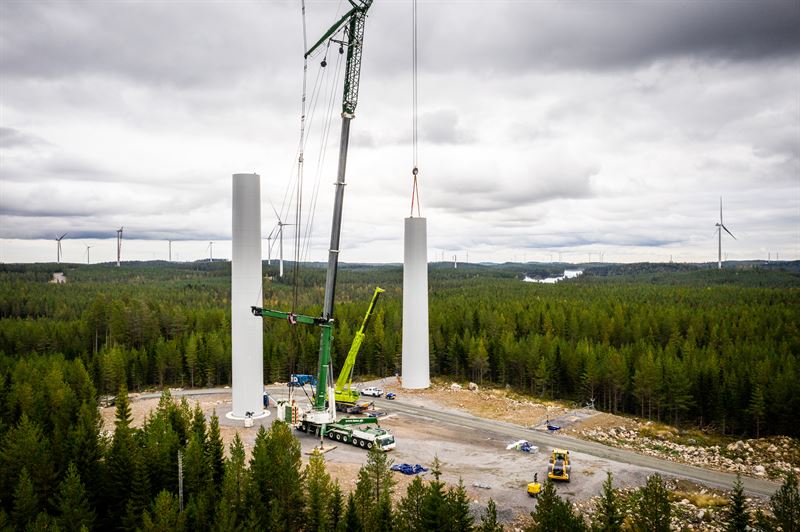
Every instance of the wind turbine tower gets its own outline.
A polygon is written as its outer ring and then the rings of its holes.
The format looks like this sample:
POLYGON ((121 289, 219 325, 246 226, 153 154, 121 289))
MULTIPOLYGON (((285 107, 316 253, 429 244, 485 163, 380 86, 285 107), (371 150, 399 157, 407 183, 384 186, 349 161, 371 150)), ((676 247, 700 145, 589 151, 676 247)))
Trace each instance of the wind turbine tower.
POLYGON ((87 261, 87 265, 90 264, 90 250, 92 246, 86 245, 86 251, 87 261))
POLYGON ((722 230, 726 231, 736 241, 736 237, 723 225, 722 202, 722 197, 720 197, 720 216, 719 221, 716 225, 718 234, 718 269, 722 269, 722 249, 721 245, 722 239, 722 230))
POLYGON ((246 419, 249 415, 256 418, 266 415, 263 406, 263 327, 261 319, 255 319, 250 310, 254 297, 261 298, 262 282, 261 243, 260 176, 256 174, 233 174, 232 179, 232 238, 231 273, 231 340, 232 362, 232 411, 226 416, 233 419, 246 419))
POLYGON ((57 263, 60 264, 60 261, 62 253, 62 249, 61 242, 63 238, 68 234, 66 233, 65 233, 60 236, 56 237, 57 245, 57 263))
POLYGON ((404 219, 403 311, 402 332, 402 386, 407 389, 422 389, 430 387, 429 313, 428 290, 427 221, 421 214, 418 180, 419 169, 418 160, 418 121, 417 28, 417 1, 413 0, 412 6, 413 22, 412 56, 413 60, 412 108, 412 188, 410 216, 404 219), (417 217, 413 216, 416 205, 417 217))
POLYGON ((169 252, 168 258, 170 263, 172 260, 172 254, 171 249, 173 240, 168 240, 169 252))
POLYGON ((123 231, 124 227, 120 227, 117 231, 116 229, 117 237, 117 267, 120 267, 121 263, 121 247, 123 231))

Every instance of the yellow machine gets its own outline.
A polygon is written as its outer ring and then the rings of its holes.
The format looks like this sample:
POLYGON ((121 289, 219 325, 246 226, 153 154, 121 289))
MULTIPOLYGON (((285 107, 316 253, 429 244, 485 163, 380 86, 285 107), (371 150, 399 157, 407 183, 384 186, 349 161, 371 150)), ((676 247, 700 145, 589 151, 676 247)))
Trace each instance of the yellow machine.
POLYGON ((557 449, 553 449, 548 468, 548 478, 554 480, 570 481, 570 470, 571 468, 569 454, 569 450, 557 449))
POLYGON ((529 496, 534 497, 538 497, 542 489, 541 485, 538 481, 538 473, 534 473, 534 482, 527 484, 527 492, 529 496))
POLYGON ((353 371, 355 362, 365 335, 365 331, 373 313, 380 294, 385 291, 377 286, 360 328, 355 335, 351 347, 339 374, 335 387, 335 398, 338 409, 348 409, 356 406, 360 396, 359 391, 351 389, 353 371))

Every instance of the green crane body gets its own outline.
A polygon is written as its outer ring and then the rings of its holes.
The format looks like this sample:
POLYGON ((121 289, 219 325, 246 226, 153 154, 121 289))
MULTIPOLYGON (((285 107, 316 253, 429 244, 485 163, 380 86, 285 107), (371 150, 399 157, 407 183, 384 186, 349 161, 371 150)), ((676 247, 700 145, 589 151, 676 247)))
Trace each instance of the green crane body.
POLYGON ((377 286, 360 328, 356 333, 347 356, 343 364, 336 382, 335 391, 335 397, 337 404, 342 403, 355 403, 360 397, 359 391, 351 390, 352 379, 352 375, 356 359, 365 336, 365 331, 373 313, 380 294, 385 291, 377 286))
POLYGON ((332 333, 333 320, 326 320, 322 318, 308 316, 281 311, 265 309, 256 306, 252 306, 251 311, 256 316, 273 318, 286 320, 293 325, 298 323, 309 325, 318 325, 321 329, 319 361, 318 373, 317 376, 318 382, 314 399, 313 409, 321 411, 326 409, 326 396, 328 377, 328 372, 331 362, 331 343, 333 338, 332 333))
POLYGON ((331 374, 331 349, 333 321, 333 305, 338 264, 339 247, 347 154, 349 142, 350 121, 353 119, 358 97, 364 29, 366 14, 374 0, 348 0, 352 8, 327 31, 305 54, 306 58, 312 54, 342 28, 346 26, 345 31, 346 40, 338 41, 342 46, 347 46, 347 57, 343 96, 342 119, 339 160, 326 282, 324 303, 321 317, 314 317, 251 306, 252 313, 257 316, 288 320, 292 325, 299 323, 319 326, 321 330, 319 351, 318 382, 310 418, 312 424, 321 425, 318 432, 325 433, 325 425, 336 422, 335 410, 326 400, 331 374), (326 411, 331 415, 325 416, 326 411))

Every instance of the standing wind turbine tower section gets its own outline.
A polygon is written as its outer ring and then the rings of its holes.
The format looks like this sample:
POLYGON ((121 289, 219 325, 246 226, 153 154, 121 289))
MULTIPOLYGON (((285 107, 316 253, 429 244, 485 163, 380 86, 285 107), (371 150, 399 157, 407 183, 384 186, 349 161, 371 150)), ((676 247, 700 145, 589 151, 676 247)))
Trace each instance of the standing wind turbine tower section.
POLYGON ((722 236, 722 230, 726 231, 736 241, 736 237, 723 225, 722 206, 722 199, 720 196, 720 217, 719 221, 716 225, 718 234, 718 269, 722 269, 722 252, 721 248, 722 236))
POLYGON ((417 157, 418 133, 417 102, 417 7, 416 0, 413 3, 413 63, 412 126, 413 166, 412 173, 413 181, 410 217, 405 219, 404 230, 403 306, 402 359, 402 386, 407 389, 421 389, 430 387, 429 358, 428 281, 427 246, 427 221, 421 215, 417 177, 419 173, 417 157), (417 217, 413 217, 416 206, 417 217))
POLYGON ((232 365, 232 411, 226 416, 232 419, 258 418, 268 414, 263 408, 263 328, 261 320, 254 320, 249 309, 252 302, 260 300, 262 288, 261 245, 260 178, 259 174, 234 174, 232 181, 232 244, 231 285, 232 365))

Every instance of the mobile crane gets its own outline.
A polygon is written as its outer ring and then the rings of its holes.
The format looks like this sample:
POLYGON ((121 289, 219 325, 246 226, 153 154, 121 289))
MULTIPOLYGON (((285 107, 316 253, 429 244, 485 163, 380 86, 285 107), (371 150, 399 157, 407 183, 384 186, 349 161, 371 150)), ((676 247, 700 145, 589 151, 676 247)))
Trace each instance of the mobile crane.
MULTIPOLYGON (((347 48, 342 110, 342 124, 334 206, 323 309, 320 318, 253 306, 250 311, 256 316, 287 320, 291 325, 302 324, 316 326, 321 328, 317 383, 310 410, 300 411, 293 401, 287 406, 290 423, 300 430, 336 439, 336 429, 344 427, 350 431, 350 440, 352 444, 356 424, 376 423, 375 418, 348 418, 337 422, 335 390, 332 384, 331 349, 333 321, 333 308, 337 273, 346 165, 351 121, 354 117, 358 96, 365 21, 368 10, 374 0, 348 0, 352 8, 331 27, 325 33, 305 54, 306 59, 343 28, 343 39, 333 41, 340 45, 340 54, 347 48)), ((394 439, 386 430, 371 428, 369 441, 386 450, 394 447, 394 439)))
POLYGON ((341 411, 352 413, 359 413, 362 409, 358 403, 360 396, 359 391, 351 389, 352 380, 352 376, 354 365, 362 343, 365 337, 365 331, 371 318, 380 295, 384 290, 376 286, 372 299, 359 329, 356 333, 347 356, 343 364, 336 382, 335 391, 335 397, 337 408, 341 411))

